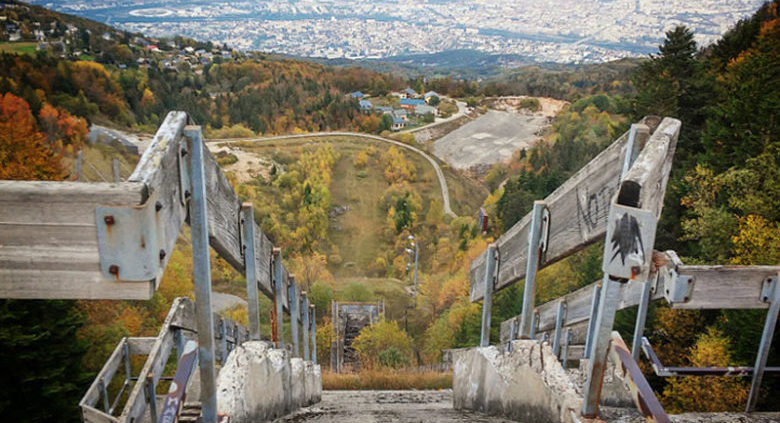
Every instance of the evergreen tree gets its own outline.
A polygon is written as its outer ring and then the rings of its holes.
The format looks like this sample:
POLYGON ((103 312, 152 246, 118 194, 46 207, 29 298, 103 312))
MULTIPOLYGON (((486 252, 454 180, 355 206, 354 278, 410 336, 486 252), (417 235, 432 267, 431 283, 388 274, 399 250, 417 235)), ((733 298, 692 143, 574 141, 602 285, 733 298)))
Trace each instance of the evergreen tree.
POLYGON ((83 341, 76 335, 85 318, 78 313, 75 302, 68 301, 12 300, 0 300, 0 361, 5 369, 0 374, 0 414, 4 421, 31 422, 79 422, 78 403, 88 385, 88 380, 82 369, 82 357, 86 349, 83 341))

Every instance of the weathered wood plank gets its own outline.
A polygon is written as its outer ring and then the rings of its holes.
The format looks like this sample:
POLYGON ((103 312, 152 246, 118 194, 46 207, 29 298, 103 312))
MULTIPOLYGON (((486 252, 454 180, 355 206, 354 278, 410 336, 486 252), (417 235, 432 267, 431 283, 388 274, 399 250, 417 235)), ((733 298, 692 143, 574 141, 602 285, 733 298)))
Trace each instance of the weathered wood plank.
POLYGON ((173 332, 171 328, 172 323, 181 309, 188 307, 187 303, 191 303, 191 299, 184 297, 180 297, 175 300, 168 315, 163 323, 162 327, 152 347, 145 363, 139 374, 139 381, 133 387, 130 393, 126 404, 119 418, 120 421, 132 421, 129 419, 134 419, 139 422, 147 407, 144 395, 144 388, 146 376, 152 374, 155 387, 162 374, 163 369, 172 350, 174 345, 173 332))
MULTIPOLYGON (((555 262, 586 246, 604 236, 609 206, 612 197, 619 187, 622 161, 626 152, 627 132, 565 182, 545 199, 551 214, 550 223, 548 249, 540 264, 540 268, 555 262)), ((499 238, 496 242, 500 256, 499 269, 495 290, 500 290, 525 277, 527 254, 528 231, 531 221, 530 212, 499 238)), ((484 293, 485 252, 471 263, 470 277, 471 283, 471 302, 480 301, 484 293)))
POLYGON ((154 344, 157 338, 151 337, 131 337, 126 339, 128 346, 130 355, 148 355, 151 351, 154 344))
POLYGON ((226 177, 204 143, 203 151, 208 214, 209 242, 216 252, 236 269, 240 272, 244 272, 243 252, 241 245, 241 236, 239 219, 240 201, 230 185, 226 177))
POLYGON ((633 187, 639 190, 635 205, 621 201, 621 204, 637 207, 652 211, 656 217, 660 217, 665 192, 672 164, 681 125, 679 120, 671 118, 664 118, 656 130, 652 135, 621 183, 621 195, 625 194, 630 196, 632 190, 625 188, 633 187))
MULTIPOLYGON (((610 203, 619 186, 623 160, 627 152, 628 131, 569 179, 545 199, 551 214, 547 252, 540 262, 540 268, 566 257, 604 236, 610 203)), ((638 201, 642 208, 652 210, 659 216, 680 128, 680 121, 665 117, 641 151, 625 178, 629 182, 643 188, 638 201)), ((529 213, 496 241, 500 254, 499 270, 495 290, 501 289, 525 277, 528 231, 531 221, 529 213)), ((471 263, 471 302, 480 301, 484 291, 484 253, 471 263)), ((644 139, 636 139, 636 143, 643 144, 644 139)), ((644 131, 637 133, 639 138, 644 131)))
MULTIPOLYGON (((180 184, 180 165, 188 175, 190 142, 183 135, 184 126, 188 123, 187 113, 170 111, 127 183, 96 183, 25 181, 0 181, 0 298, 93 299, 150 299, 158 284, 187 215, 186 196, 180 184), (149 282, 129 282, 106 279, 100 271, 95 210, 99 206, 137 206, 145 203, 153 194, 159 203, 158 222, 162 227, 163 237, 159 248, 165 252, 156 280, 149 282)), ((240 201, 213 157, 204 146, 204 152, 209 214, 209 238, 211 246, 238 271, 243 272, 244 266, 239 224, 240 201)), ((257 280, 264 295, 273 298, 269 261, 273 244, 256 226, 257 280)), ((286 290, 283 294, 284 309, 289 310, 286 290)), ((288 273, 285 268, 285 288, 288 273)))
POLYGON ((132 182, 144 183, 147 192, 145 200, 155 194, 161 206, 157 214, 158 224, 162 226, 162 240, 159 240, 159 248, 167 253, 161 263, 156 281, 158 285, 166 266, 187 214, 186 206, 182 200, 179 169, 179 160, 183 143, 183 130, 188 121, 188 115, 184 112, 173 111, 168 114, 128 180, 132 182))
POLYGON ((673 303, 672 308, 679 309, 759 309, 768 308, 768 303, 761 301, 761 289, 765 279, 780 275, 780 266, 715 266, 683 265, 678 267, 677 272, 681 275, 693 277, 692 289, 689 302, 673 303))
MULTIPOLYGON (((539 315, 537 330, 538 334, 554 329, 558 305, 559 301, 564 301, 567 305, 563 321, 563 327, 569 327, 589 320, 594 285, 602 283, 598 281, 559 298, 541 305, 535 308, 539 315)), ((617 310, 620 310, 637 305, 641 295, 642 282, 630 281, 620 285, 617 310)), ((501 323, 501 334, 508 334, 513 321, 519 323, 522 316, 518 315, 501 323)), ((662 290, 657 288, 655 280, 653 283, 653 292, 651 300, 663 299, 662 290)))
POLYGON ((89 406, 81 406, 82 420, 86 423, 117 423, 120 421, 115 417, 111 416, 99 410, 89 406))
POLYGON ((127 338, 122 338, 106 362, 85 394, 78 404, 83 410, 84 406, 96 407, 101 397, 100 379, 102 379, 107 386, 123 362, 124 348, 127 338))
POLYGON ((83 299, 102 298, 149 299, 153 293, 149 283, 141 282, 117 283, 104 279, 100 272, 94 208, 99 205, 141 204, 143 197, 143 185, 135 183, 97 183, 91 184, 71 182, 25 181, 0 181, 0 298, 83 299))
MULTIPOLYGON (((682 265, 677 268, 678 275, 693 277, 692 289, 689 301, 671 304, 673 309, 759 309, 768 308, 768 304, 761 300, 761 289, 766 279, 780 274, 780 266, 726 266, 682 265)), ((539 322, 537 334, 554 329, 558 301, 565 301, 567 305, 566 313, 563 321, 565 326, 571 326, 590 320, 590 309, 594 285, 602 282, 598 281, 557 299, 538 306, 536 310, 539 314, 539 322)), ((629 281, 620 287, 618 310, 638 305, 641 296, 642 282, 629 281)), ((651 301, 664 299, 664 289, 662 280, 653 280, 651 301)), ((520 316, 516 316, 501 323, 501 339, 506 342, 513 322, 519 324, 520 316)))
POLYGON ((274 292, 270 269, 271 269, 271 262, 273 245, 263 233, 258 225, 253 222, 255 235, 255 259, 256 263, 255 267, 257 275, 256 277, 260 291, 267 297, 272 300, 274 299, 274 292))

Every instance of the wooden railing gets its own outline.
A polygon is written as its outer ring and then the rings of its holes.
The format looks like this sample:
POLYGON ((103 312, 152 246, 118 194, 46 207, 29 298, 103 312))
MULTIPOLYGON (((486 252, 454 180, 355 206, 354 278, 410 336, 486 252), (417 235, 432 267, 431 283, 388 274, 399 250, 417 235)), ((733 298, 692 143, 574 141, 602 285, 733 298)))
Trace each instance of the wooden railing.
POLYGON ((524 279, 523 308, 520 315, 501 323, 501 343, 519 339, 549 340, 560 359, 588 359, 588 376, 582 413, 586 417, 596 417, 607 351, 630 373, 631 388, 640 409, 652 402, 656 414, 647 418, 668 421, 636 364, 644 347, 659 377, 681 372, 691 375, 724 373, 721 368, 669 370, 661 366, 643 335, 648 305, 651 301, 664 299, 675 309, 769 309, 754 367, 726 373, 731 376, 754 376, 746 409, 749 413, 754 408, 780 308, 780 266, 708 266, 683 264, 673 251, 652 251, 656 221, 659 217, 681 123, 674 119, 645 118, 542 201, 535 202, 533 210, 499 238, 471 266, 471 301, 483 300, 483 346, 489 344, 491 293, 524 279), (536 271, 604 238, 603 279, 539 306, 534 305, 534 282, 536 271), (638 310, 631 352, 612 332, 615 311, 638 305, 638 310), (619 254, 622 258, 623 264, 614 263, 619 254))
MULTIPOLYGON (((163 410, 157 403, 156 395, 158 383, 162 380, 173 380, 173 376, 164 376, 163 371, 174 349, 179 359, 185 350, 185 346, 197 334, 194 303, 188 298, 182 297, 175 299, 157 337, 126 337, 121 340, 100 371, 79 404, 84 422, 125 422, 140 421, 144 415, 156 415, 148 410, 163 410), (138 373, 132 373, 131 356, 147 356, 144 365, 138 373), (120 374, 124 375, 122 382, 115 391, 110 388, 114 379, 120 374), (129 393, 124 401, 125 393, 129 393)), ((231 320, 215 314, 215 343, 220 345, 220 361, 223 365, 229 352, 250 336, 247 328, 231 320)), ((194 367, 189 367, 188 380, 194 367)))
MULTIPOLYGON (((150 299, 159 284, 183 224, 188 223, 192 228, 193 262, 196 306, 193 330, 199 327, 198 342, 204 423, 216 423, 214 316, 210 313, 211 290, 209 246, 246 277, 250 339, 260 339, 258 300, 260 292, 275 301, 276 329, 281 332, 284 310, 292 317, 293 355, 299 355, 298 327, 304 326, 303 334, 311 333, 311 342, 315 345, 314 311, 283 264, 281 250, 275 247, 255 222, 251 203, 242 204, 215 160, 203 143, 200 127, 192 126, 185 112, 169 112, 132 174, 125 183, 104 183, 24 181, 0 181, 0 298, 41 299, 150 299)), ((147 352, 145 340, 129 338, 122 342, 87 395, 85 418, 101 413, 94 405, 95 388, 116 372, 116 362, 120 357, 147 352)), ((152 375, 156 387, 164 360, 170 352, 169 331, 165 327, 148 351, 150 355, 142 375, 152 375)), ((119 418, 136 415, 145 405, 136 386, 131 393, 131 403, 119 418)), ((281 345, 282 334, 275 331, 271 336, 281 345)), ((309 351, 308 344, 304 344, 304 355, 309 351)))

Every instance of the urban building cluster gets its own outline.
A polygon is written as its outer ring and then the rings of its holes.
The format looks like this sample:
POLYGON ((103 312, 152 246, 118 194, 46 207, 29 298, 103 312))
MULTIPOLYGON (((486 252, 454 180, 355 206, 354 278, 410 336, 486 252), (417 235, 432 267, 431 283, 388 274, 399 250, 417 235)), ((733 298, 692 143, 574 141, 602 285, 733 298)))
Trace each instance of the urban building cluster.
POLYGON ((47 0, 33 0, 33 2, 65 12, 78 14, 127 29, 155 36, 179 35, 225 43, 243 50, 254 50, 312 57, 341 58, 378 58, 466 49, 501 55, 512 55, 541 62, 582 63, 607 61, 623 57, 643 55, 655 51, 665 32, 678 24, 685 24, 695 31, 698 43, 707 44, 715 40, 739 19, 752 13, 764 0, 701 0, 693 2, 670 2, 662 0, 562 0, 555 2, 535 2, 527 0, 476 3, 465 0, 432 3, 385 0, 365 2, 351 0, 239 1, 218 0, 207 4, 190 0, 177 0, 164 3, 142 0, 65 0, 54 2, 47 0))

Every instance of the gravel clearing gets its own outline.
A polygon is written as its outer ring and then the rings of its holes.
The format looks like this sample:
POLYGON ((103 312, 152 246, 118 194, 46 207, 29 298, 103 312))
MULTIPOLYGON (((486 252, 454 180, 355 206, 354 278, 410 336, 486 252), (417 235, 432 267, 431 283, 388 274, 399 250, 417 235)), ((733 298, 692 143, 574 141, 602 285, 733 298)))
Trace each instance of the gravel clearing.
POLYGON ((453 410, 451 389, 440 391, 323 391, 322 402, 310 407, 304 408, 284 418, 275 420, 278 423, 300 423, 304 422, 337 423, 365 423, 382 422, 405 423, 464 422, 485 423, 489 422, 508 423, 513 421, 476 413, 453 410))

